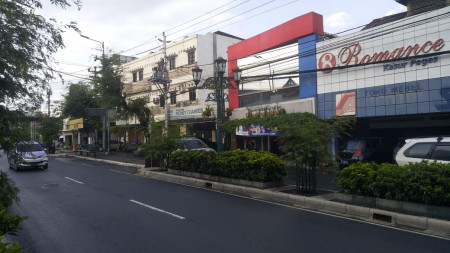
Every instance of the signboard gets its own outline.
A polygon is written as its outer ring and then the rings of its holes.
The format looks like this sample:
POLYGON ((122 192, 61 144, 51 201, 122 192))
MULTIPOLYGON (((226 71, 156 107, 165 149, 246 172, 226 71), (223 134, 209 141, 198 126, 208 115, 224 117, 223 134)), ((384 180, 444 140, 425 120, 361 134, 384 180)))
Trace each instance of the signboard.
MULTIPOLYGON (((420 44, 406 45, 389 50, 382 50, 378 52, 366 54, 360 43, 357 43, 341 48, 338 53, 326 52, 321 55, 318 60, 318 69, 325 73, 330 73, 334 67, 343 67, 353 65, 360 65, 372 63, 384 62, 390 60, 400 60, 415 56, 422 55, 426 56, 427 54, 439 52, 445 45, 445 40, 441 38, 434 41, 427 41, 420 44)), ((402 68, 409 66, 425 66, 429 63, 437 62, 437 57, 430 57, 432 58, 417 60, 413 60, 407 63, 393 64, 385 64, 382 70, 387 71, 402 68)))
POLYGON ((346 93, 336 94, 336 116, 348 116, 352 115, 352 116, 356 115, 356 93, 354 92, 348 92, 350 93, 346 93))
POLYGON ((202 118, 202 114, 204 107, 205 106, 187 106, 189 107, 171 108, 169 111, 171 120, 187 119, 198 118, 202 118))
POLYGON ((255 125, 251 124, 248 128, 249 129, 245 129, 243 126, 239 126, 236 130, 236 135, 241 136, 280 136, 280 131, 277 129, 272 129, 263 127, 265 126, 255 125))
POLYGON ((83 127, 83 118, 79 118, 79 119, 70 120, 69 122, 69 126, 68 130, 75 130, 82 129, 83 127))

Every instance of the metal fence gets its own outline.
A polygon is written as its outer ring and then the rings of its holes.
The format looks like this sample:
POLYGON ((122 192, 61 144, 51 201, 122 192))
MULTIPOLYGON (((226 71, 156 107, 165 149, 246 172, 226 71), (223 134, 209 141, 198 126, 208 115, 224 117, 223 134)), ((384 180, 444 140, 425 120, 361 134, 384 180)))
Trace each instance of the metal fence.
POLYGON ((296 188, 297 192, 312 193, 317 193, 317 173, 318 159, 317 155, 314 157, 306 159, 303 163, 296 163, 296 188))

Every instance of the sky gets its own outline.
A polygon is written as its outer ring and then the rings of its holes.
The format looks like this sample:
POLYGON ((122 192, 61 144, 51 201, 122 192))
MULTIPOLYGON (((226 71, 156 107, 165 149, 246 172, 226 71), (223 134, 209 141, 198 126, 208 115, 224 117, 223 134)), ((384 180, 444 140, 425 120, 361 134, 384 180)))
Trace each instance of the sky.
POLYGON ((168 40, 175 41, 186 36, 218 31, 225 32, 244 39, 252 37, 292 19, 312 11, 323 16, 325 32, 335 34, 365 25, 374 19, 404 11, 406 7, 393 0, 218 0, 127 0, 82 0, 82 6, 80 10, 75 6, 64 9, 51 5, 49 0, 43 0, 44 7, 36 12, 47 18, 55 18, 60 24, 64 24, 75 21, 82 34, 96 41, 89 40, 80 36, 76 31, 68 30, 62 34, 65 47, 53 55, 54 61, 52 65, 54 69, 71 75, 63 74, 63 81, 56 79, 51 82, 53 93, 50 100, 61 100, 63 95, 67 92, 69 84, 84 81, 93 73, 88 73, 88 68, 99 66, 99 62, 95 60, 95 55, 101 56, 101 41, 105 46, 105 50, 107 54, 117 53, 130 56, 143 57, 150 51, 161 46, 162 33, 165 32, 168 40))

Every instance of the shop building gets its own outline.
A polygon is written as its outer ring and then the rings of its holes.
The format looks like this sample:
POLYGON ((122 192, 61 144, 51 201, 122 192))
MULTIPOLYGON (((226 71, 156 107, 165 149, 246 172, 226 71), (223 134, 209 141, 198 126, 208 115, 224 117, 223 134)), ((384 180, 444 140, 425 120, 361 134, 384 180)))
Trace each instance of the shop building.
MULTIPOLYGON (((149 81, 153 73, 153 68, 158 66, 158 64, 164 56, 163 51, 151 52, 147 56, 133 60, 122 65, 125 79, 125 92, 128 100, 132 100, 138 98, 144 98, 148 101, 147 106, 151 111, 155 121, 165 121, 164 109, 165 103, 169 103, 170 115, 170 122, 178 124, 181 129, 181 134, 190 133, 206 139, 215 143, 215 116, 208 118, 203 117, 202 113, 207 105, 216 107, 214 102, 204 102, 211 90, 201 89, 196 86, 192 78, 192 69, 196 64, 203 69, 203 79, 214 76, 213 63, 219 56, 226 57, 228 47, 243 40, 239 38, 219 31, 212 33, 208 33, 204 35, 197 35, 186 37, 174 42, 167 44, 166 51, 168 62, 168 73, 170 81, 169 100, 165 102, 164 95, 155 83, 149 81)), ((137 119, 131 118, 126 121, 117 121, 116 125, 135 124, 137 119)), ((133 140, 135 133, 129 133, 127 141, 133 140)), ((140 133, 138 142, 144 143, 144 135, 140 133)))
POLYGON ((450 134, 450 44, 450 7, 446 7, 448 1, 396 1, 408 6, 408 12, 401 13, 375 20, 359 32, 316 43, 317 81, 317 116, 327 119, 337 116, 349 115, 357 118, 357 125, 353 135, 358 136, 386 137, 390 140, 405 137, 430 136, 450 134))

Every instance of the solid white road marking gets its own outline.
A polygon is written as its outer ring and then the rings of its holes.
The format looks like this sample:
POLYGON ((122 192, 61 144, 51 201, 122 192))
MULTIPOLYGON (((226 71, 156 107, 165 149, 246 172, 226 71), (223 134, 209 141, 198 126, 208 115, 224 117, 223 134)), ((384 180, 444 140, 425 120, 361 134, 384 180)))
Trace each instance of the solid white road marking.
POLYGON ((84 184, 84 183, 68 177, 64 177, 67 179, 80 184, 84 184))
POLYGON ((169 212, 165 211, 149 205, 133 200, 129 200, 132 202, 148 208, 153 210, 156 211, 166 214, 167 214, 174 217, 182 220, 187 219, 183 217, 169 212))

